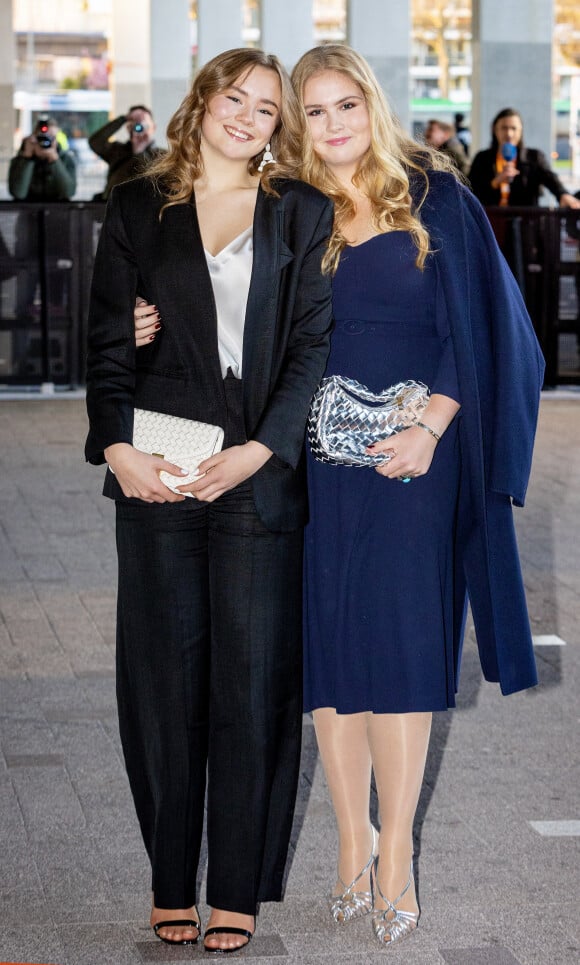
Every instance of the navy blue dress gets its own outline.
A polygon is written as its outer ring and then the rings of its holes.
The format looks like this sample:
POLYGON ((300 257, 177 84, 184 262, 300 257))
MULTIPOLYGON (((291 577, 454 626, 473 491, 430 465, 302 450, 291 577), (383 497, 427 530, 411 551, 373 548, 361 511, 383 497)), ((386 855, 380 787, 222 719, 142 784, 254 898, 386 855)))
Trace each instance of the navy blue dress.
MULTIPOLYGON (((331 706, 341 713, 394 713, 442 710, 454 705, 456 689, 453 668, 453 537, 459 477, 459 450, 456 417, 437 446, 429 473, 406 484, 383 477, 372 468, 333 466, 315 461, 308 450, 310 516, 305 545, 305 710, 331 706)), ((351 376, 377 392, 401 380, 416 379, 459 401, 453 348, 449 331, 442 330, 436 314, 437 271, 434 256, 429 256, 423 272, 415 267, 416 249, 408 233, 395 230, 344 250, 333 284, 334 330, 326 373, 351 376)))

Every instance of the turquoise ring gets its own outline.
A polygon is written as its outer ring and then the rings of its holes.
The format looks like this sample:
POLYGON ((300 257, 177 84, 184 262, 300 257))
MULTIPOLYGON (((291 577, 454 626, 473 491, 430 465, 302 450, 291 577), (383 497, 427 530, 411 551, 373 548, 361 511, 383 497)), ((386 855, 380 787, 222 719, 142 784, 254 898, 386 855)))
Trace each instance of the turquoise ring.
POLYGON ((397 478, 403 483, 408 483, 411 481, 412 477, 408 476, 402 476, 397 478))

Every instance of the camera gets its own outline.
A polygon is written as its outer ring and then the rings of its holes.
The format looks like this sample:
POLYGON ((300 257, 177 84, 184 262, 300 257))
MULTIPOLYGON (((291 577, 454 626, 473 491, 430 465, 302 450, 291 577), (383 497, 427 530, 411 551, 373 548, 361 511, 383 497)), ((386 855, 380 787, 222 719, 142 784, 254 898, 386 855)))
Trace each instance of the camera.
POLYGON ((48 149, 52 146, 54 139, 49 133, 48 135, 49 125, 43 120, 39 125, 36 134, 36 140, 38 145, 43 149, 48 149))
POLYGON ((134 124, 132 129, 133 133, 142 133, 144 130, 144 126, 142 123, 138 122, 134 124))

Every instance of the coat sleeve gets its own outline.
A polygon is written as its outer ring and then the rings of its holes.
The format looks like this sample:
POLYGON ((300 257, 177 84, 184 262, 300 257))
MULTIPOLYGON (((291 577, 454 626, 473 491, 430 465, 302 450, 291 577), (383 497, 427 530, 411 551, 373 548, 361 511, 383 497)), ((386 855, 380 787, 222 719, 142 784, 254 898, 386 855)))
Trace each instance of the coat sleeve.
POLYGON ((27 158, 20 154, 11 159, 9 171, 8 185, 10 194, 17 200, 25 200, 29 191, 34 171, 34 158, 27 158))
POLYGON ((95 259, 91 292, 88 327, 87 383, 87 408, 89 419, 89 432, 85 448, 86 459, 93 464, 102 464, 105 460, 103 451, 107 446, 120 442, 132 443, 133 417, 133 400, 135 388, 135 343, 133 314, 137 287, 138 270, 132 246, 126 232, 122 215, 119 192, 114 190, 108 204, 95 259))
POLYGON ((566 189, 560 180, 550 167, 546 157, 539 149, 536 153, 536 163, 539 181, 545 187, 559 200, 564 193, 566 193, 566 189))
POLYGON ((470 275, 471 303, 471 321, 476 345, 479 329, 480 337, 491 339, 491 353, 493 370, 491 391, 492 411, 482 412, 482 420, 491 420, 491 430, 487 434, 489 440, 487 489, 493 492, 510 496, 516 505, 523 506, 529 477, 544 369, 544 360, 518 286, 498 246, 485 212, 467 190, 462 189, 470 275))
POLYGON ((88 143, 91 150, 108 163, 114 159, 115 153, 119 148, 119 144, 115 142, 111 142, 110 139, 125 123, 127 119, 122 115, 110 121, 92 134, 89 138, 88 143))
POLYGON ((436 375, 430 388, 432 394, 440 394, 448 397, 461 404, 456 362, 452 336, 448 333, 442 340, 441 355, 436 375))
POLYGON ((69 151, 59 154, 58 159, 52 163, 52 173, 55 198, 60 199, 66 198, 71 199, 76 190, 76 162, 73 153, 69 151))
POLYGON ((264 444, 284 462, 296 468, 302 454, 305 428, 311 399, 323 375, 329 351, 332 322, 331 278, 321 273, 321 264, 332 229, 333 206, 329 201, 324 206, 309 243, 301 266, 291 328, 283 366, 273 392, 252 438, 264 444))

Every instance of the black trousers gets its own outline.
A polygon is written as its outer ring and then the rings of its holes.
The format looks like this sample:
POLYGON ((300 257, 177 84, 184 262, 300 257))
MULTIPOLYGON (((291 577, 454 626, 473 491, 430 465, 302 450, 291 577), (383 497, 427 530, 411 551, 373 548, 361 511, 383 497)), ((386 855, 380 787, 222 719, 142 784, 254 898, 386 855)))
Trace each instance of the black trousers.
MULTIPOLYGON (((207 901, 213 907, 253 915, 259 901, 280 900, 298 781, 302 715, 302 532, 271 533, 257 516, 249 480, 209 505, 190 499, 174 504, 117 503, 117 542, 119 565, 117 644, 117 691, 121 737, 133 797, 152 868, 152 887, 157 908, 187 908, 197 901, 196 883, 201 844, 207 774, 207 824, 208 846, 207 901)), ((244 441, 242 383, 229 372, 225 380, 225 447, 244 441)))
POLYGON ((119 565, 117 648, 117 691, 121 736, 129 779, 143 836, 152 866, 152 887, 157 908, 187 908, 197 900, 196 883, 202 833, 207 768, 208 902, 211 906, 253 915, 258 901, 280 900, 298 779, 302 712, 301 650, 302 574, 302 531, 281 534, 267 531, 255 512, 250 483, 246 483, 209 505, 190 500, 176 504, 117 503, 117 542, 119 565))

